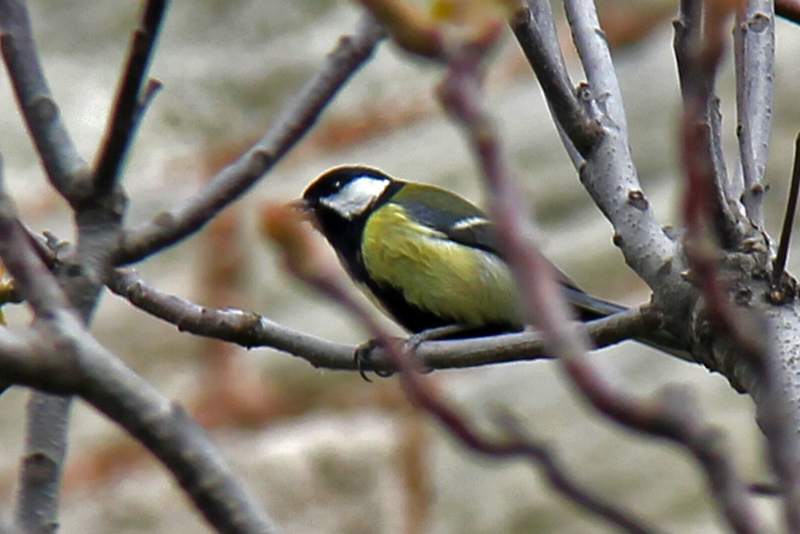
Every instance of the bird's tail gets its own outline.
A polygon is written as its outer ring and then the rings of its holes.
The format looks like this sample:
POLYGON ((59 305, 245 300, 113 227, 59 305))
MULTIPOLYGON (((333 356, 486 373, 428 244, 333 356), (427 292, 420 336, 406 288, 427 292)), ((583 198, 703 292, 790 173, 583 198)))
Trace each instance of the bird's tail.
MULTIPOLYGON (((579 318, 583 321, 590 321, 627 311, 626 307, 592 296, 576 288, 564 286, 564 290, 567 300, 574 306, 578 313, 579 318)), ((673 335, 663 330, 657 330, 645 336, 634 339, 637 341, 685 360, 694 362, 694 358, 684 344, 673 335)))

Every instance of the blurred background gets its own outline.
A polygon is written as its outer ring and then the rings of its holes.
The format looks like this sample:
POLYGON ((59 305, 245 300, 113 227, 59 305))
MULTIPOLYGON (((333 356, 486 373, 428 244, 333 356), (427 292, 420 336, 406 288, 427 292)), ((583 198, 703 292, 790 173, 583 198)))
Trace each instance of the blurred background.
MULTIPOLYGON (((609 526, 558 497, 529 464, 485 459, 470 453, 407 404, 394 378, 365 383, 356 374, 316 370, 296 357, 262 348, 250 351, 184 334, 107 293, 95 317, 94 332, 107 347, 193 413, 212 434, 285 533, 434 534, 611 532, 609 526)), ((458 130, 444 118, 433 92, 441 73, 385 44, 328 109, 317 128, 248 195, 197 236, 136 267, 145 278, 162 289, 207 305, 256 311, 282 324, 337 341, 361 343, 366 336, 343 312, 287 277, 254 228, 260 202, 295 199, 309 182, 330 166, 348 163, 370 164, 400 178, 439 184, 481 203, 481 185, 473 160, 458 130)), ((341 36, 353 31, 359 12, 350 2, 310 1, 175 2, 168 14, 150 74, 165 84, 143 121, 124 179, 132 201, 127 222, 134 225, 187 198, 259 137, 341 36)), ((491 413, 500 406, 514 411, 536 435, 546 437, 581 484, 623 505, 665 530, 684 533, 724 531, 693 462, 673 446, 637 436, 597 417, 572 391, 553 362, 538 362, 434 373, 433 377, 462 412, 491 430, 491 413)), ((490 71, 486 90, 509 158, 523 179, 531 209, 542 226, 547 255, 587 291, 633 306, 648 299, 647 289, 626 266, 611 240, 612 230, 583 191, 559 141, 534 77, 509 32, 490 71)), ((62 533, 210 531, 163 469, 117 427, 80 402, 75 409, 61 515, 62 533)), ((676 203, 680 190, 676 136, 680 104, 671 40, 676 1, 601 1, 601 17, 614 51, 627 108, 633 152, 646 193, 664 224, 678 221, 676 203)), ((102 135, 129 37, 141 7, 139 2, 30 1, 36 35, 48 77, 65 120, 82 154, 91 162, 102 135)), ((707 418, 723 428, 740 471, 748 480, 767 480, 762 443, 749 398, 735 393, 724 378, 630 342, 591 356, 609 379, 629 391, 647 396, 665 384, 683 384, 694 393, 707 418)), ((0 144, 7 181, 29 226, 72 240, 70 213, 43 176, 4 75, 0 90, 0 144)), ((778 232, 800 113, 798 106, 800 29, 779 20, 774 135, 768 171, 768 230, 778 232)), ((26 391, 16 388, 0 398, 0 500, 9 515, 23 442, 26 391)), ((730 169, 736 156, 732 67, 728 56, 720 80, 730 169)), ((11 323, 28 321, 24 308, 8 310, 11 323)), ((760 500, 765 510, 775 516, 768 499, 760 500)))

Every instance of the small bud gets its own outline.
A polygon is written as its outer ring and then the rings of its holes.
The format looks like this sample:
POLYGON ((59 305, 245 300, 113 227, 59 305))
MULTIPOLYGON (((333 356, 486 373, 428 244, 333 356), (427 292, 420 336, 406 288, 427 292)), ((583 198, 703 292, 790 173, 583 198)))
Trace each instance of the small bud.
POLYGON ((628 199, 629 203, 641 211, 645 211, 649 207, 649 203, 641 190, 631 190, 628 194, 628 199))

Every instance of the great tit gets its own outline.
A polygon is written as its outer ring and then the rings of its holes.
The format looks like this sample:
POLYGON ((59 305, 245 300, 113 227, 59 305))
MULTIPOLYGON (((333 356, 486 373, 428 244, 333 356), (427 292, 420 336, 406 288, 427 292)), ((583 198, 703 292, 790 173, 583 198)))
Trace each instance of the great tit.
MULTIPOLYGON (((515 296, 515 289, 510 270, 498 249, 492 223, 481 209, 454 193, 438 187, 395 179, 376 169, 362 166, 345 166, 329 170, 316 179, 304 192, 301 205, 311 213, 315 224, 333 248, 352 279, 368 291, 400 325, 415 334, 435 328, 453 325, 462 327, 473 336, 518 331, 523 328, 515 296)), ((622 312, 626 308, 589 296, 555 268, 566 295, 581 319, 588 320, 622 312)))

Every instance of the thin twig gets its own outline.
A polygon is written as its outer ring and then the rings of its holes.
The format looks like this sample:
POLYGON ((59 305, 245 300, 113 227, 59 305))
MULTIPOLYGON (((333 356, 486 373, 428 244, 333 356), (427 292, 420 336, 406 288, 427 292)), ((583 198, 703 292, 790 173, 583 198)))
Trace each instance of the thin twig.
MULTIPOLYGON (((0 256, 36 315, 35 331, 0 332, 12 350, 0 351, 0 366, 5 377, 13 382, 60 394, 77 394, 120 425, 149 449, 170 471, 210 524, 221 532, 246 534, 273 533, 277 531, 253 495, 243 487, 205 431, 178 407, 101 346, 84 327, 82 317, 72 308, 57 282, 35 252, 25 231, 17 220, 11 199, 0 191, 0 256), (30 340, 26 351, 19 344, 20 337, 30 340)), ((36 532, 54 528, 53 519, 36 523, 36 532)), ((49 457, 44 467, 51 469, 54 465, 49 457)), ((41 457, 29 456, 26 461, 39 461, 41 457)))
POLYGON ((734 32, 735 62, 739 150, 744 182, 743 202, 748 217, 761 229, 764 224, 763 203, 764 183, 771 127, 775 72, 774 67, 775 42, 774 25, 774 0, 747 0, 746 9, 737 13, 736 28, 734 32))
POLYGON ((679 14, 677 19, 673 21, 674 33, 673 47, 675 54, 682 97, 686 100, 687 84, 691 84, 689 68, 692 63, 691 52, 700 36, 700 29, 702 25, 702 0, 681 0, 679 4, 679 14))
POLYGON ((141 115, 141 100, 149 101, 155 93, 151 86, 145 93, 142 89, 164 15, 166 11, 168 0, 148 0, 143 11, 139 26, 133 34, 123 75, 120 79, 116 100, 100 151, 95 164, 93 175, 94 187, 96 194, 103 196, 110 192, 118 182, 121 167, 128 151, 141 115))
POLYGON ((781 286, 781 282, 785 269, 789 251, 792 230, 795 218, 798 198, 800 191, 800 132, 796 138, 793 170, 790 185, 788 198, 782 226, 777 254, 773 262, 772 268, 771 283, 772 288, 771 295, 773 301, 780 302, 785 301, 785 292, 781 286))
POLYGON ((546 0, 528 0, 528 8, 520 8, 509 22, 520 45, 537 77, 544 92, 555 120, 565 132, 570 142, 584 158, 594 149, 603 133, 598 123, 589 118, 583 105, 578 101, 560 49, 550 2, 546 0))
MULTIPOLYGON (((67 445, 66 435, 71 403, 69 398, 34 392, 28 405, 27 416, 25 452, 19 474, 15 520, 16 525, 28 532, 50 532, 58 523, 58 510, 60 485, 67 445)), ((0 238, 0 254, 7 269, 14 279, 17 293, 33 308, 44 314, 52 313, 51 302, 66 303, 60 291, 38 292, 34 293, 29 291, 26 284, 31 279, 26 277, 30 274, 9 264, 3 254, 11 245, 7 234, 5 239, 0 238)), ((3 163, 0 158, 0 210, 13 211, 12 200, 3 193, 5 185, 3 163)), ((29 249, 35 250, 33 243, 26 230, 17 221, 13 221, 7 231, 14 231, 29 249)), ((12 383, 8 377, 4 377, 0 386, 3 391, 12 383)))
POLYGON ((31 22, 24 0, 0 0, 0 45, 19 106, 44 167, 50 181, 59 193, 73 205, 80 200, 81 194, 73 185, 76 181, 86 179, 90 174, 89 166, 79 154, 61 118, 59 109, 48 86, 38 55, 32 32, 31 22))
POLYGON ((137 107, 134 116, 134 129, 142 118, 146 110, 160 90, 163 88, 162 83, 158 80, 152 78, 147 80, 144 90, 137 103, 137 107))
POLYGON ((385 35, 382 29, 370 16, 361 20, 355 33, 341 39, 338 45, 329 55, 321 70, 305 84, 265 136, 237 160, 218 173, 201 192, 171 211, 159 214, 150 222, 141 227, 125 232, 116 261, 118 265, 133 263, 183 239, 200 229, 218 213, 248 190, 305 136, 335 95, 371 55, 375 47, 385 35))
POLYGON ((19 479, 20 488, 15 511, 15 523, 25 532, 52 531, 57 528, 61 478, 67 451, 67 444, 63 437, 67 432, 66 426, 71 408, 71 399, 67 396, 40 394, 32 394, 26 409, 26 420, 27 424, 25 450, 20 468, 19 479), (48 473, 46 479, 42 478, 42 473, 48 473), (52 424, 61 420, 61 425, 52 424))
POLYGON ((620 135, 627 140, 628 134, 627 121, 623 103, 621 91, 614 67, 609 46, 599 22, 599 18, 593 0, 565 0, 564 4, 568 20, 573 37, 588 82, 605 115, 619 131, 620 135))
POLYGON ((605 216, 613 226, 615 234, 614 242, 622 251, 629 266, 658 294, 660 288, 667 287, 674 296, 690 292, 678 274, 682 269, 680 256, 676 252, 676 244, 662 229, 642 189, 630 151, 630 146, 625 127, 625 116, 618 84, 608 48, 591 2, 576 0, 567 3, 568 17, 589 84, 581 87, 579 96, 591 117, 599 121, 603 128, 603 134, 599 143, 585 163, 579 167, 581 182, 605 216))
MULTIPOLYGON (((714 77, 725 43, 724 30, 731 6, 707 4, 716 9, 706 14, 702 40, 696 41, 689 67, 694 74, 687 84, 687 96, 682 128, 682 157, 687 183, 683 204, 684 218, 687 228, 685 239, 686 255, 705 298, 706 310, 718 336, 726 336, 737 348, 731 362, 716 362, 712 365, 746 366, 754 378, 748 388, 757 405, 759 423, 767 439, 769 455, 775 474, 788 498, 784 500, 784 516, 789 532, 800 532, 800 518, 796 507, 798 486, 796 434, 793 429, 788 428, 787 403, 778 367, 773 360, 775 353, 766 337, 767 319, 750 308, 735 306, 719 273, 719 260, 713 221, 715 214, 715 181, 711 154, 701 148, 702 125, 699 121, 713 85, 709 79, 714 77)), ((744 148, 767 142, 761 135, 768 136, 768 119, 766 131, 762 120, 770 111, 758 111, 754 106, 771 104, 771 95, 756 104, 741 86, 748 75, 739 75, 740 120, 752 124, 743 114, 754 113, 755 128, 742 143, 742 158, 750 157, 753 164, 759 159, 753 154, 746 155, 744 148)), ((735 513, 729 505, 726 509, 727 517, 738 530, 755 527, 749 514, 735 513)), ((736 46, 738 70, 747 69, 743 56, 748 44, 736 46)), ((747 216, 754 217, 761 203, 752 198, 747 216)), ((733 367, 725 374, 730 377, 740 376, 733 367)), ((747 33, 740 23, 739 30, 747 33)), ((756 19, 760 15, 751 13, 756 19)))
POLYGON ((269 347, 302 357, 312 365, 321 368, 355 370, 353 358, 356 346, 332 342, 282 326, 260 315, 230 308, 218 309, 200 305, 186 299, 166 293, 147 283, 135 271, 119 269, 112 273, 107 283, 110 290, 128 300, 134 305, 150 314, 176 326, 180 331, 236 343, 247 348, 260 347, 269 347))
MULTIPOLYGON (((138 274, 130 270, 116 270, 107 282, 110 289, 144 311, 175 325, 180 331, 236 343, 247 348, 270 347, 302 358, 315 367, 334 370, 357 370, 358 366, 353 357, 357 346, 332 342, 282 326, 260 315, 230 308, 218 309, 200 305, 183 298, 163 292, 144 281, 138 274)), ((541 337, 536 331, 489 337, 441 341, 426 341, 418 345, 415 352, 425 368, 435 370, 465 368, 518 361, 527 361, 550 358, 546 351, 541 337)), ((595 347, 600 348, 635 338, 645 338, 660 327, 661 317, 648 308, 632 310, 587 323, 587 332, 595 347)), ((390 372, 396 371, 384 351, 378 347, 361 366, 365 371, 390 372)))
POLYGON ((702 57, 698 57, 703 24, 703 3, 699 0, 681 0, 679 18, 674 23, 675 34, 673 43, 684 106, 698 106, 698 112, 695 119, 698 123, 695 137, 692 142, 696 144, 692 149, 708 155, 701 160, 711 162, 709 174, 715 185, 713 191, 715 200, 712 220, 722 248, 726 250, 736 249, 742 241, 743 230, 739 224, 744 224, 738 211, 733 211, 739 204, 731 200, 731 196, 738 197, 741 188, 730 179, 724 157, 722 133, 722 119, 719 100, 714 93, 716 64, 722 51, 722 41, 716 41, 718 48, 702 57))

